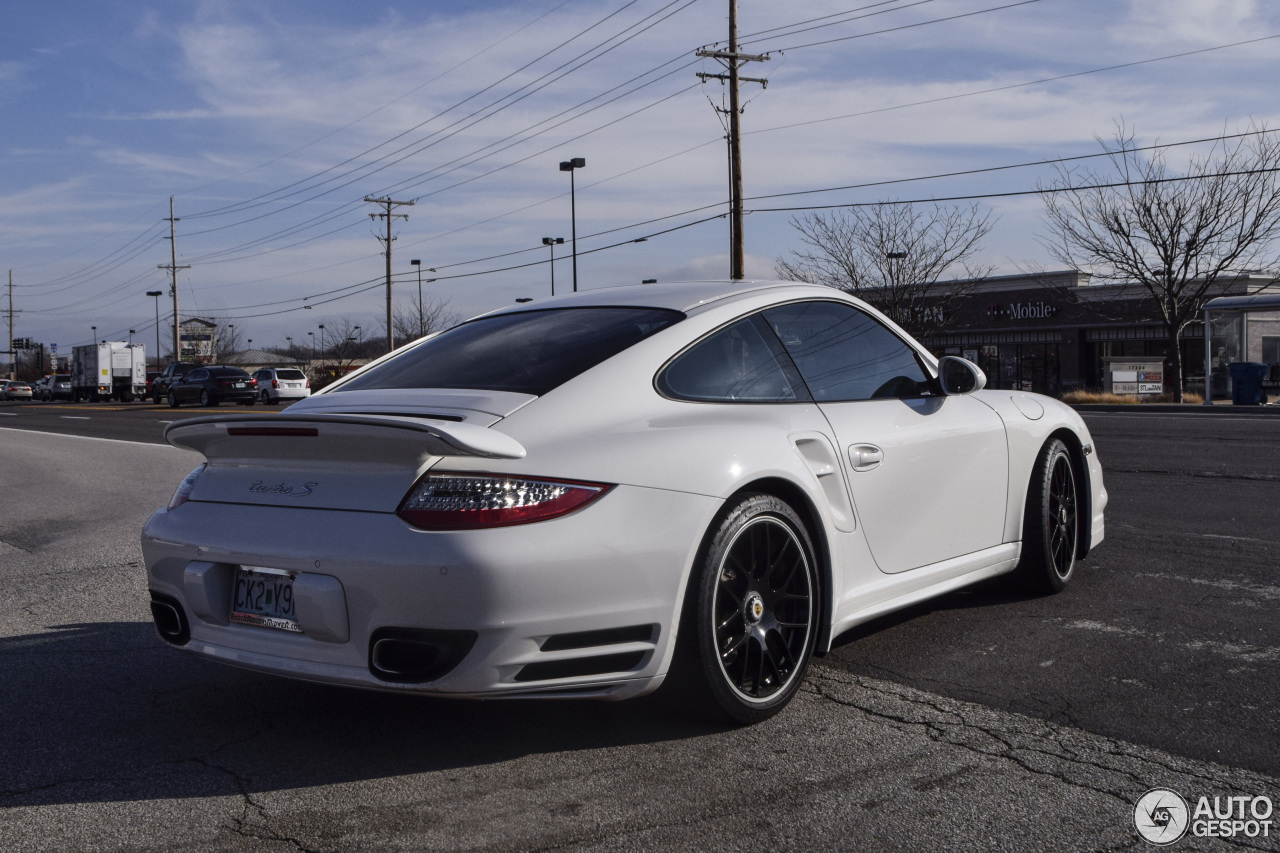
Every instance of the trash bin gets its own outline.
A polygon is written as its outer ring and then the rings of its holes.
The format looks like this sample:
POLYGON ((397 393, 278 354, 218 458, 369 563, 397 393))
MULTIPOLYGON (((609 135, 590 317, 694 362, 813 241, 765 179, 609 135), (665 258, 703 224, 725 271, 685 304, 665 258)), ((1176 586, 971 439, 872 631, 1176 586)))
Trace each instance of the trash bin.
POLYGON ((1232 383, 1232 399, 1234 405, 1258 405, 1263 402, 1262 384, 1270 369, 1269 365, 1261 363, 1237 362, 1228 365, 1232 383))

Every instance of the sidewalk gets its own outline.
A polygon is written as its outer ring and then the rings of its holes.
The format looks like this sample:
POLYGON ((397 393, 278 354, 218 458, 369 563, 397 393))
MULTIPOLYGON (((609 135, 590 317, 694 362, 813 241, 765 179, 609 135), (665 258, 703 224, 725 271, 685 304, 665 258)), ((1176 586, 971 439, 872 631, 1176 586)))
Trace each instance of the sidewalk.
POLYGON ((1216 402, 1211 406, 1200 404, 1076 404, 1071 407, 1082 413, 1095 412, 1149 414, 1183 414, 1211 416, 1229 414, 1235 416, 1243 415, 1265 417, 1269 416, 1280 417, 1280 404, 1249 406, 1236 406, 1228 402, 1216 402))

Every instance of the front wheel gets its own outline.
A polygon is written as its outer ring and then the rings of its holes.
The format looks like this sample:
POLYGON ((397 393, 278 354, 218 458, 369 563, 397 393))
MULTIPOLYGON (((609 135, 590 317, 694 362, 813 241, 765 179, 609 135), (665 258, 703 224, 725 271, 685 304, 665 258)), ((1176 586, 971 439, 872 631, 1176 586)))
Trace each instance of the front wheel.
POLYGON ((1037 459, 1029 486, 1025 505, 1022 554, 1017 570, 1024 585, 1031 591, 1050 594, 1060 592, 1068 585, 1073 577, 1079 536, 1078 496, 1075 473, 1068 450, 1062 441, 1053 439, 1043 447, 1037 459))
POLYGON ((177 408, 180 404, 174 391, 170 390, 167 394, 167 401, 170 408, 177 408))
POLYGON ((207 407, 216 406, 219 402, 206 390, 201 392, 200 401, 202 406, 207 407))
POLYGON ((679 641, 686 656, 686 676, 699 683, 689 685, 693 700, 714 717, 747 724, 763 721, 780 711, 798 690, 815 646, 819 611, 817 574, 813 546, 803 523, 788 504, 771 495, 750 494, 733 504, 710 534, 686 602, 686 611, 679 641))

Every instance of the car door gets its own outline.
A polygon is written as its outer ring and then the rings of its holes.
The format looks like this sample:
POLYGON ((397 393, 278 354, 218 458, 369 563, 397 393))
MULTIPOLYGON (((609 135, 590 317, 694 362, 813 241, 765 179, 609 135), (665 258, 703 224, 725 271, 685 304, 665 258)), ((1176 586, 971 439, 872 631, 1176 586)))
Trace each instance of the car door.
POLYGON ((1002 421, 995 412, 973 397, 943 395, 911 346, 869 314, 843 302, 809 301, 769 308, 764 315, 787 350, 836 437, 862 529, 879 570, 888 573, 903 572, 999 545, 1003 538, 1008 473, 1007 444, 1002 421))
POLYGON ((209 378, 208 370, 201 368, 189 372, 185 375, 175 379, 175 383, 172 387, 175 391, 180 402, 188 402, 198 399, 204 388, 204 384, 209 378))

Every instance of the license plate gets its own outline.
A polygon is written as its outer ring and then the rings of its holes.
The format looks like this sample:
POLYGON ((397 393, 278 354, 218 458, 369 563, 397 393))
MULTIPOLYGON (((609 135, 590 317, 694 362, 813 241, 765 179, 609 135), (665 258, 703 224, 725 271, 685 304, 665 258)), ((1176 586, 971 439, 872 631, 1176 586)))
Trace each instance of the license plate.
POLYGON ((238 389, 246 387, 244 382, 237 382, 235 384, 234 382, 234 387, 238 389))
POLYGON ((294 573, 283 570, 249 566, 242 566, 237 569, 233 590, 233 603, 230 618, 234 622, 300 633, 301 629, 297 621, 292 588, 294 573))

